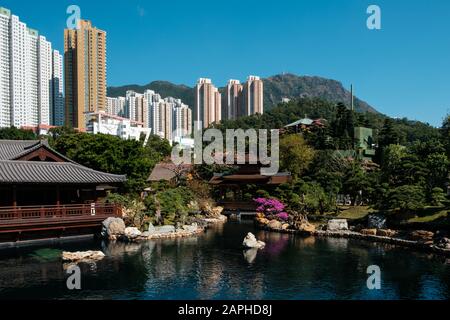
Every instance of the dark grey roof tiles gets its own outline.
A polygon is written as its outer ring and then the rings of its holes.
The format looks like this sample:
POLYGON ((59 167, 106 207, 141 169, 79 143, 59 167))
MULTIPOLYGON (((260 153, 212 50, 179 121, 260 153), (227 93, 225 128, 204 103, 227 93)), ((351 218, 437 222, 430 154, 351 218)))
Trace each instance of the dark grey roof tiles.
POLYGON ((122 183, 126 181, 126 175, 114 175, 93 170, 74 163, 66 162, 42 162, 20 161, 0 160, 0 183, 7 184, 15 183, 58 184, 88 184, 111 183, 122 183))
POLYGON ((14 159, 28 151, 31 148, 38 146, 40 146, 41 142, 40 140, 21 141, 5 140, 0 140, 0 160, 10 160, 14 159))

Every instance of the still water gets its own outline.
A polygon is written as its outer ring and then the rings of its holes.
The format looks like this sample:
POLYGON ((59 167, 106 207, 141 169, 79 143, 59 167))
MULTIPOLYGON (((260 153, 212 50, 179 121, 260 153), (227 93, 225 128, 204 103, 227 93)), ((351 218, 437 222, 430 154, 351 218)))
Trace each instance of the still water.
POLYGON ((304 238, 255 230, 251 223, 228 223, 209 230, 198 238, 153 241, 140 244, 110 244, 92 241, 67 244, 56 247, 17 249, 0 251, 0 299, 38 298, 42 299, 273 299, 450 299, 450 264, 444 258, 416 252, 403 248, 344 239, 326 239, 304 238), (68 291, 66 284, 67 275, 60 257, 62 250, 76 251, 81 250, 102 250, 108 256, 100 262, 80 265, 82 274, 80 291, 68 291), (264 250, 244 252, 241 246, 244 236, 250 231, 268 244, 264 250), (381 290, 369 290, 366 284, 368 276, 366 270, 369 265, 378 265, 381 269, 381 290))

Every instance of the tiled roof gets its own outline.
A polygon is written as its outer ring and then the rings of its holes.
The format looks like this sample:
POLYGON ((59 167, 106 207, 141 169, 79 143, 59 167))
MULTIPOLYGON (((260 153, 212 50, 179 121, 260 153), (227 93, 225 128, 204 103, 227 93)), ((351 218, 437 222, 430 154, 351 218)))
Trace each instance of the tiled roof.
POLYGON ((72 162, 44 162, 20 161, 0 160, 0 184, 22 183, 51 184, 90 184, 113 183, 122 183, 126 181, 126 175, 115 175, 96 171, 72 162))
POLYGON ((282 172, 272 176, 257 174, 235 174, 231 175, 221 174, 215 174, 208 184, 215 185, 227 185, 235 183, 248 183, 257 184, 274 185, 278 185, 286 183, 292 180, 290 173, 282 172))
POLYGON ((177 173, 183 176, 185 176, 188 172, 192 170, 192 166, 187 164, 179 166, 171 163, 161 163, 156 165, 150 176, 147 181, 150 182, 166 181, 170 181, 175 178, 177 173))
POLYGON ((293 123, 287 125, 286 128, 289 127, 297 126, 302 125, 310 126, 311 125, 314 123, 314 120, 307 118, 303 118, 305 119, 301 119, 293 123))
POLYGON ((40 145, 41 141, 37 140, 23 141, 4 140, 0 140, 0 160, 11 160, 16 158, 25 152, 32 148, 40 145))

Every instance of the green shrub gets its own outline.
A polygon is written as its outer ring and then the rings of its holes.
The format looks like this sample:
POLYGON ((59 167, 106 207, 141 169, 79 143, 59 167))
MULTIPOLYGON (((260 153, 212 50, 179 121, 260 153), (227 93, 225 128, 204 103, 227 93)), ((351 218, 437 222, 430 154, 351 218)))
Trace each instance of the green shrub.
POLYGON ((177 222, 184 223, 191 209, 191 205, 195 200, 193 193, 188 187, 179 187, 159 191, 155 195, 147 197, 145 200, 146 211, 148 216, 152 218, 154 223, 157 224, 161 223, 173 225, 177 222), (158 214, 161 214, 162 221, 158 221, 158 214))

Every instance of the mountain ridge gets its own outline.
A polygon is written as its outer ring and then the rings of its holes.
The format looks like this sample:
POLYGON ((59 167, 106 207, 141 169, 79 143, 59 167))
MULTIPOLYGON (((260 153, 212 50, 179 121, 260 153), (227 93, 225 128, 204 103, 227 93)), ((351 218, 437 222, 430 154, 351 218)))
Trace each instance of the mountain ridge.
MULTIPOLYGON (((280 103, 281 103, 283 98, 294 99, 309 97, 310 98, 321 98, 335 103, 342 102, 350 106, 351 94, 339 81, 316 76, 299 76, 291 73, 275 75, 267 78, 262 78, 264 85, 264 102, 265 110, 270 110, 280 103)), ((170 96, 181 100, 192 108, 195 102, 195 88, 183 84, 179 85, 166 81, 158 80, 142 86, 134 84, 115 87, 108 87, 108 97, 112 97, 125 96, 127 90, 133 90, 141 93, 148 89, 153 90, 160 94, 164 98, 170 96)), ((364 112, 379 113, 376 109, 361 99, 354 97, 355 110, 359 112, 364 112)), ((220 87, 219 91, 224 94, 226 87, 220 87)), ((222 95, 224 101, 225 96, 222 95)))

